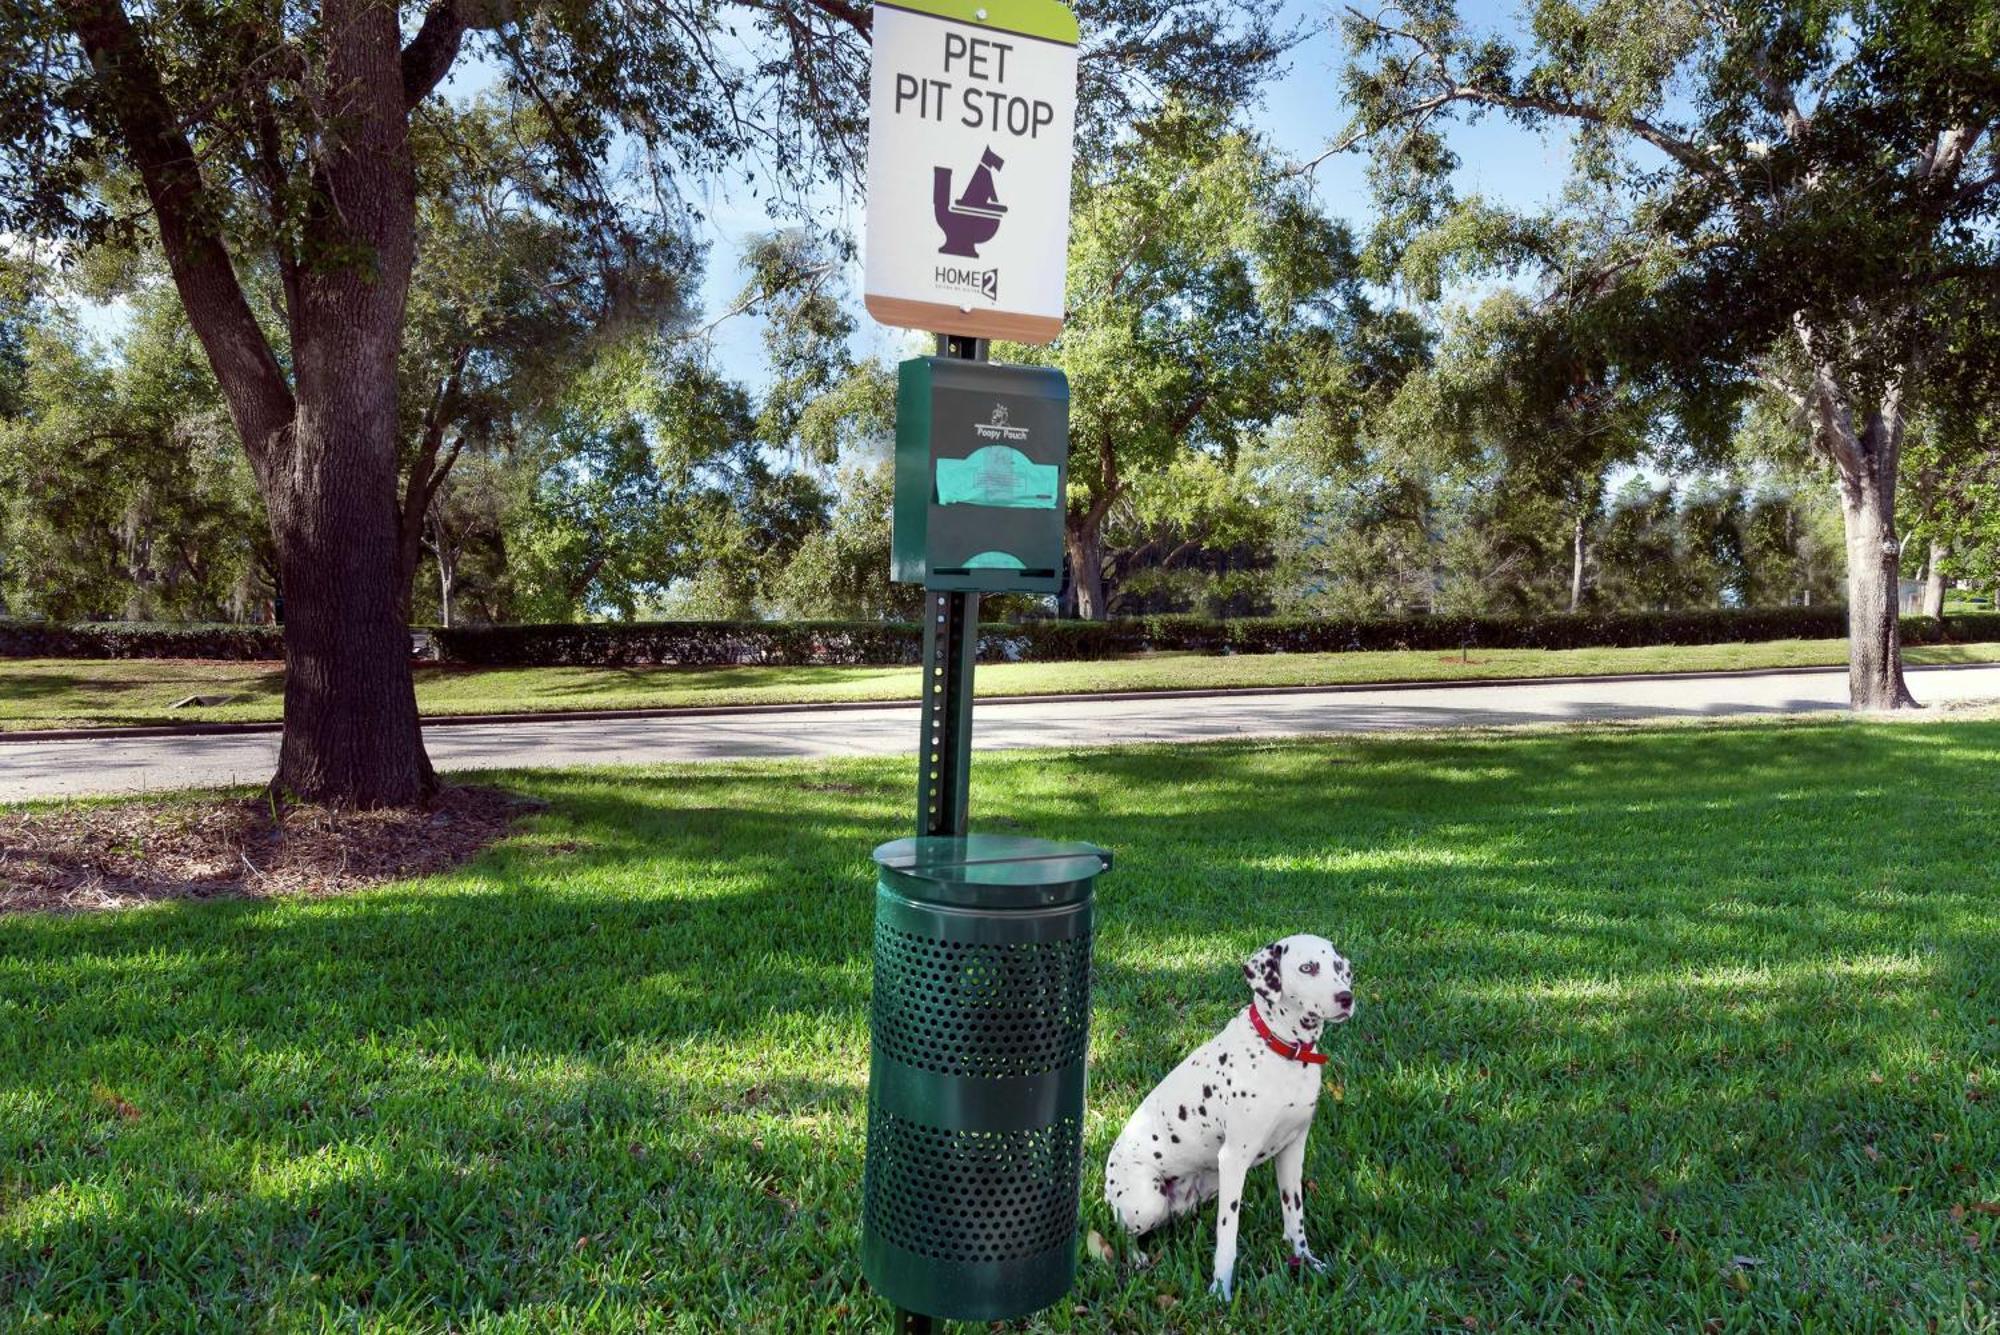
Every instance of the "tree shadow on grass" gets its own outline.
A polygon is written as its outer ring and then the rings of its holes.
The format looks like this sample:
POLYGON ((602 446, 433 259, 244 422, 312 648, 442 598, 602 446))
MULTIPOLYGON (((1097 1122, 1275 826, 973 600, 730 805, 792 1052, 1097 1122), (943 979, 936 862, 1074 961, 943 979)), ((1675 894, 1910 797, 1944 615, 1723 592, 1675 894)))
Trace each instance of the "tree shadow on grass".
POLYGON ((613 1077, 517 1070, 467 1074, 432 1095, 430 1111, 398 1098, 363 1108, 299 1105, 230 1161, 151 1162, 163 1142, 200 1135, 199 1127, 152 1127, 153 1113, 100 1131, 96 1153, 113 1167, 86 1188, 89 1207, 45 1212, 67 1189, 17 1193, 18 1222, 0 1230, 0 1312, 32 1306, 80 1326, 227 1329, 257 1325, 257 1313, 347 1312, 349 1320, 444 1329, 513 1316, 534 1330, 575 1323, 586 1312, 617 1326, 663 1311, 707 1322, 750 1316, 772 1329, 791 1329, 785 1309, 814 1293, 832 1302, 854 1294, 862 1089, 789 1076, 720 1096, 711 1081, 657 1075, 613 1077))
MULTIPOLYGON (((1252 1189, 1240 1318, 1384 1327, 1480 1314, 1616 1324, 1633 1313, 1766 1324, 1797 1310, 1845 1327, 1890 1325, 1963 1294, 1984 1257, 1958 1241, 1950 1205, 2000 1195, 1995 1121, 1967 1098, 1966 1069, 1994 1058, 1990 1017, 2000 951, 1982 841, 1995 807, 1995 728, 1932 732, 1832 727, 1663 735, 1393 741, 983 758, 974 802, 1035 834, 1098 839, 1120 855, 1101 889, 1086 1206, 1101 1231, 1101 1154, 1144 1089, 1243 1003, 1234 964, 1263 940, 1319 929, 1358 959, 1363 1012, 1331 1045, 1342 1102, 1324 1106, 1309 1160, 1313 1227, 1341 1271, 1321 1287, 1293 1286, 1278 1271, 1269 1174, 1252 1189)), ((555 806, 528 832, 456 876, 338 902, 209 905, 0 927, 0 1311, 34 1302, 91 1321, 130 1299, 164 1322, 223 1309, 244 1294, 418 1324, 472 1324, 488 1314, 678 1311, 697 1324, 824 1313, 830 1326, 879 1325, 880 1309, 854 1293, 874 842, 902 833, 909 765, 885 762, 520 777, 555 806)), ((1152 1271, 1086 1265, 1078 1301, 1145 1327, 1180 1321, 1153 1296, 1198 1300, 1213 1236, 1206 1221, 1163 1234, 1152 1271)), ((1050 1325, 1095 1328, 1060 1308, 1050 1325)))

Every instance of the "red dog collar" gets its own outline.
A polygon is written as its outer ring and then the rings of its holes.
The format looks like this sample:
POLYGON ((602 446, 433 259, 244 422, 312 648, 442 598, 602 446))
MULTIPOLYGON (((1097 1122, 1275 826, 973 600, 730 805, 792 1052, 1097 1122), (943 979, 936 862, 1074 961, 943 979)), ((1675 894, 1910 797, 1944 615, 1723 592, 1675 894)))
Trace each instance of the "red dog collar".
POLYGON ((1314 1050, 1314 1043, 1308 1042, 1296 1045, 1285 1042, 1275 1035, 1262 1017, 1254 1003, 1247 1008, 1254 1028, 1270 1049, 1282 1057, 1309 1065, 1326 1064, 1328 1059, 1325 1055, 1314 1050))

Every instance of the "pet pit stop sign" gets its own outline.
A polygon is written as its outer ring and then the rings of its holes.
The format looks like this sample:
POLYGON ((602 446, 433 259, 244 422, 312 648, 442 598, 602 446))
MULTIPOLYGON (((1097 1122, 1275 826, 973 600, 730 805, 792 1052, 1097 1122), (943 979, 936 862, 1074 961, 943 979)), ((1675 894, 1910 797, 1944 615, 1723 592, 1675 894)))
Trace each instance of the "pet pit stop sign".
POLYGON ((884 324, 971 337, 1045 344, 1059 334, 1063 321, 1079 26, 1061 0, 880 0, 874 5, 864 295, 867 311, 884 324))

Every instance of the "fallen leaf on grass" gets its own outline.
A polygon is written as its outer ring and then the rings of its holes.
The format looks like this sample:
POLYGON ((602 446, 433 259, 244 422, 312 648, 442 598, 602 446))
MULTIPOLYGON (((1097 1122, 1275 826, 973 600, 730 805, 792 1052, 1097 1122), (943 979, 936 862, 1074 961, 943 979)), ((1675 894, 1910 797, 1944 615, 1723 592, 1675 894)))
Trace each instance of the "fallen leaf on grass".
POLYGON ((1154 1298, 1154 1305, 1162 1311, 1169 1310, 1178 1304, 1178 1298, 1171 1294, 1161 1293, 1154 1298))
POLYGON ((105 1086, 100 1085, 93 1089, 93 1096, 98 1103, 113 1112, 121 1119, 127 1122, 135 1122, 141 1119, 142 1113, 138 1107, 105 1086))
POLYGON ((1087 1252, 1094 1259, 1110 1265, 1114 1260, 1113 1250, 1100 1233, 1094 1229, 1089 1231, 1086 1243, 1087 1252))
POLYGON ((1969 1204, 1964 1208, 1975 1213, 1991 1216, 2000 1216, 2000 1202, 1988 1201, 1978 1201, 1969 1204))

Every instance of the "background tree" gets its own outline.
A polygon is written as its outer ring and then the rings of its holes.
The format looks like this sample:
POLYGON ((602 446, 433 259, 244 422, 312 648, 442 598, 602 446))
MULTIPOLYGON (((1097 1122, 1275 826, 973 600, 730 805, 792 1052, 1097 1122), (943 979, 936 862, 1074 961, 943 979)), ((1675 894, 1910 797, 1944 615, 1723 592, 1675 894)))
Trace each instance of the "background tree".
POLYGON ((1174 458, 1164 470, 1136 476, 1106 518, 1104 538, 1107 605, 1112 614, 1189 613, 1219 617, 1269 614, 1275 606, 1278 538, 1295 520, 1288 510, 1295 498, 1276 487, 1259 448, 1246 448, 1231 459, 1191 451, 1174 458))
MULTIPOLYGON (((410 522, 425 511, 397 487, 411 419, 398 391, 423 189, 418 118, 468 48, 485 60, 510 115, 532 108, 542 117, 533 175, 514 184, 547 211, 585 218, 597 255, 622 258, 678 237, 684 185, 752 158, 781 183, 854 173, 864 124, 867 10, 836 0, 797 4, 492 4, 447 0, 412 6, 371 0, 224 0, 211 6, 128 9, 122 0, 23 0, 0 11, 0 231, 87 246, 111 238, 158 248, 211 367, 263 498, 287 606, 286 725, 274 787, 309 798, 363 805, 413 802, 434 784, 419 732, 404 624, 410 522)), ((1089 118, 1139 89, 1206 85, 1238 95, 1275 53, 1261 7, 1112 3, 1083 6, 1089 118)))
POLYGON ((1911 538, 1925 555, 1931 587, 1926 589, 1925 615, 1939 615, 1943 611, 1946 581, 1956 578, 1972 581, 2000 607, 2000 409, 1961 402, 1957 411, 1934 415, 1912 439, 1912 473, 1921 480, 1914 498, 1911 538))
POLYGON ((13 415, 0 418, 0 500, 6 555, 0 578, 11 610, 60 619, 132 619, 242 620, 267 611, 273 591, 270 549, 258 497, 201 353, 169 292, 142 293, 115 357, 106 357, 59 309, 45 309, 21 334, 22 365, 13 415))
MULTIPOLYGON (((920 587, 890 582, 894 468, 896 368, 870 360, 851 366, 838 383, 811 401, 797 419, 796 436, 805 455, 823 466, 836 466, 835 503, 825 522, 806 535, 769 591, 773 610, 788 617, 915 620, 923 598, 920 587)), ((982 608, 991 616, 991 600, 982 600, 982 608)))
POLYGON ((466 451, 490 456, 510 448, 599 358, 613 352, 621 340, 668 337, 689 320, 690 281, 702 258, 679 217, 654 218, 644 229, 622 215, 607 229, 601 199, 575 189, 562 120, 541 104, 488 95, 460 108, 432 99, 411 117, 412 154, 418 177, 417 242, 399 368, 402 454, 398 552, 405 620, 417 567, 426 554, 440 567, 438 521, 450 509, 470 523, 466 505, 482 500, 489 517, 499 494, 488 485, 462 489, 454 505, 439 506, 441 491, 466 451))
MULTIPOLYGON (((1652 433, 1662 408, 1644 386, 1626 377, 1608 354, 1590 310, 1578 310, 1574 294, 1559 285, 1535 300, 1504 289, 1450 323, 1433 362, 1406 379, 1382 414, 1377 434, 1394 452, 1419 456, 1460 476, 1488 477, 1483 504, 1487 542, 1505 539, 1506 557, 1496 568, 1517 567, 1523 609, 1542 607, 1554 557, 1564 567, 1567 589, 1559 605, 1574 612, 1584 605, 1590 532, 1602 513, 1612 471, 1645 458, 1654 448, 1652 433)), ((1431 257, 1410 256, 1403 267, 1419 297, 1432 302, 1441 295, 1444 276, 1431 257)), ((1557 228, 1532 238, 1532 251, 1551 258, 1576 245, 1557 228)), ((1429 249, 1468 243, 1442 235, 1425 238, 1429 249)), ((1515 235, 1505 245, 1517 255, 1530 250, 1529 240, 1515 235)), ((1488 254, 1502 253, 1490 237, 1472 243, 1488 254)))
POLYGON ((1847 534, 1852 700, 1858 708, 1892 708, 1912 703, 1903 679, 1897 623, 1895 497, 1905 427, 1954 323, 1995 301, 1993 211, 2000 194, 1993 133, 2000 110, 2000 27, 1983 3, 1762 4, 1691 0, 1646 5, 1538 0, 1527 9, 1523 44, 1473 30, 1449 3, 1421 0, 1347 18, 1354 125, 1334 147, 1368 146, 1384 211, 1378 253, 1393 264, 1414 239, 1441 231, 1474 234, 1448 187, 1454 160, 1440 128, 1452 114, 1498 111, 1530 125, 1559 125, 1574 137, 1571 206, 1608 220, 1592 253, 1568 259, 1561 279, 1604 315, 1627 375, 1652 378, 1680 395, 1680 429, 1716 441, 1730 433, 1739 397, 1754 389, 1781 395, 1810 422, 1812 443, 1837 469, 1847 534))
POLYGON ((1298 383, 1312 369, 1315 335, 1362 299, 1344 262, 1347 235, 1322 215, 1265 145, 1215 107, 1174 101, 1094 161, 1080 161, 1073 214, 1067 323, 1064 333, 1046 349, 1002 349, 1000 355, 1017 360, 1047 360, 1069 375, 1072 402, 1067 549, 1076 614, 1092 620, 1106 616, 1104 525, 1136 475, 1166 469, 1187 449, 1229 457, 1247 433, 1266 425, 1302 396, 1298 383))

